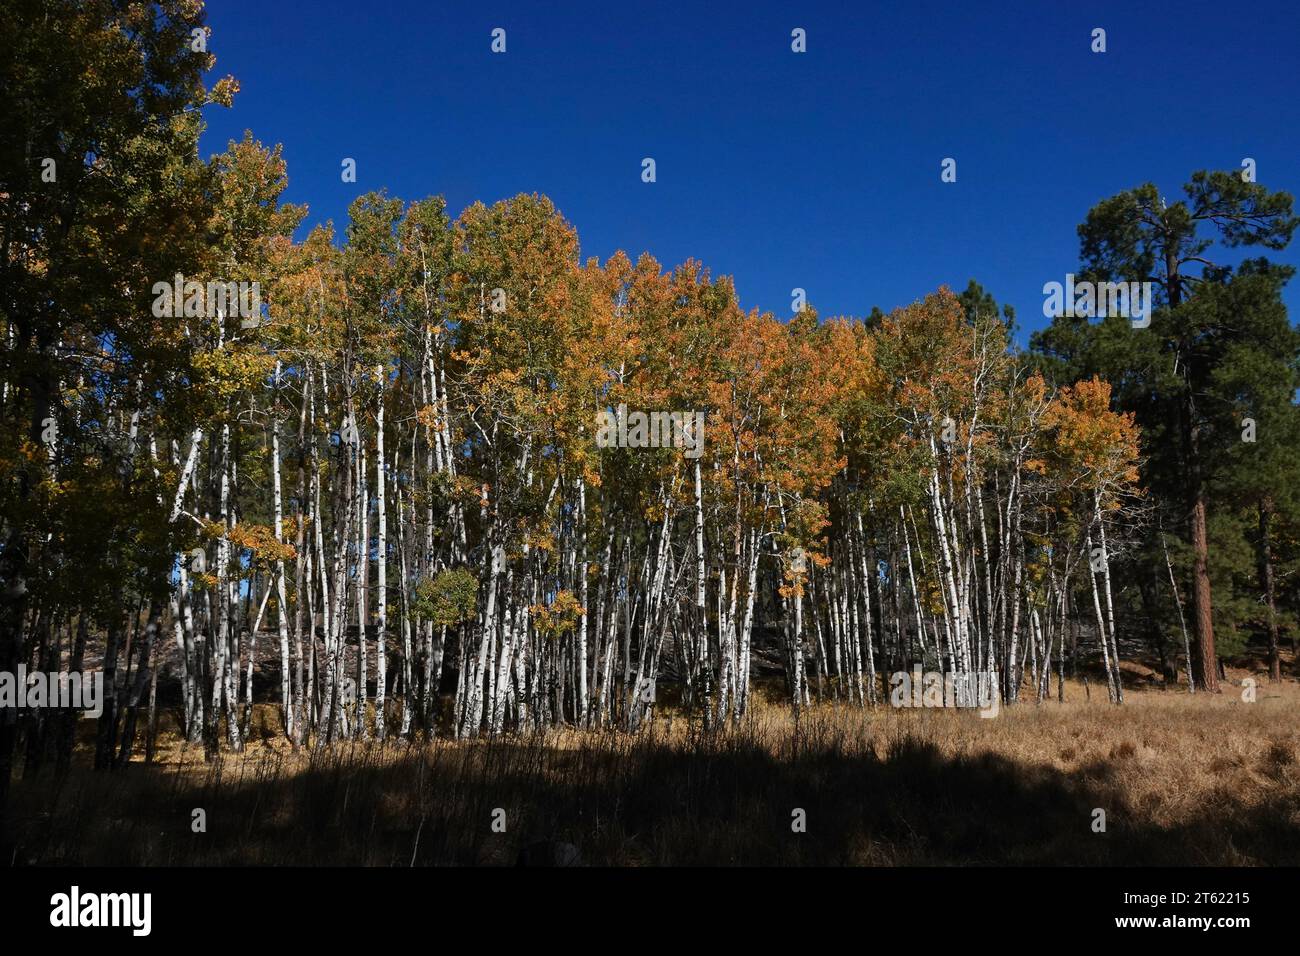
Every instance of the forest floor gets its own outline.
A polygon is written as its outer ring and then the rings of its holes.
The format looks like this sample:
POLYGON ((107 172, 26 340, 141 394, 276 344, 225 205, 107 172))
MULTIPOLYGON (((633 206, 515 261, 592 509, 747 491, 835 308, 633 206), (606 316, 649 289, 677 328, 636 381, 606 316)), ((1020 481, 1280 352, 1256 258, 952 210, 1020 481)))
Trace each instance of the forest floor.
MULTIPOLYGON (((1103 686, 1067 682, 1065 703, 1023 701, 986 720, 975 711, 814 705, 796 723, 772 690, 741 726, 708 736, 671 710, 640 733, 558 731, 491 741, 347 742, 320 752, 295 752, 274 732, 255 733, 245 753, 204 762, 202 748, 164 734, 153 762, 109 773, 91 773, 83 751, 62 780, 49 771, 14 782, 5 837, 7 863, 47 865, 337 865, 514 864, 522 848, 541 840, 570 843, 586 865, 737 864, 978 864, 1259 865, 1300 863, 1300 685, 1292 678, 1272 686, 1257 672, 1232 670, 1218 695, 1128 686, 1123 706, 1108 705, 1103 686), (1244 700, 1241 679, 1258 680, 1254 702, 1244 700), (196 833, 196 810, 204 810, 205 829, 196 833)), ((260 707, 254 725, 278 719, 260 707)))

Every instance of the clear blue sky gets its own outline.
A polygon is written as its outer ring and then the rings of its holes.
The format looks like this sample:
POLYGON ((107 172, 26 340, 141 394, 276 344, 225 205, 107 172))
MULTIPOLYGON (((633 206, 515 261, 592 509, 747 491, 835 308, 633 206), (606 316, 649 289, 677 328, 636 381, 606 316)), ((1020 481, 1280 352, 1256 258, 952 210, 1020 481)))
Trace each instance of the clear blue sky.
MULTIPOLYGON (((1097 200, 1150 179, 1173 201, 1192 171, 1257 161, 1259 182, 1300 194, 1300 6, 1296 0, 1252 3, 916 2, 889 3, 465 2, 426 0, 210 0, 215 75, 234 74, 243 86, 232 110, 209 109, 205 154, 250 130, 265 143, 283 143, 291 180, 285 198, 310 206, 308 224, 332 219, 340 230, 354 196, 381 187, 407 200, 443 193, 455 214, 469 204, 535 191, 548 195, 578 230, 584 256, 648 250, 667 268, 691 256, 735 280, 742 304, 790 316, 792 287, 803 287, 823 317, 910 303, 945 282, 959 290, 973 277, 1016 310, 1022 330, 1042 326, 1042 283, 1062 278, 1078 264, 1077 225, 1097 200), (1107 29, 1107 53, 1090 52, 1092 28, 1107 29), (357 159, 357 183, 340 182, 342 158, 357 159), (957 183, 939 181, 943 158, 957 159, 957 183), (507 30, 507 53, 491 53, 491 30, 507 30), (656 159, 658 182, 641 182, 642 158, 656 159), (793 28, 807 30, 807 53, 790 51, 793 28)), ((1276 259, 1300 265, 1300 239, 1276 259)), ((1286 296, 1294 317, 1300 296, 1293 287, 1286 296)))

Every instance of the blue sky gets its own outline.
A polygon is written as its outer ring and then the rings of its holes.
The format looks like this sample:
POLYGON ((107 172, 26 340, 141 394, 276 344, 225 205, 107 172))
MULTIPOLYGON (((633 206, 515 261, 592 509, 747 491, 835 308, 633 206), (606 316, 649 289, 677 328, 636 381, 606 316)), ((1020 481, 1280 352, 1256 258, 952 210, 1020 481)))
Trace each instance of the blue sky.
MULTIPOLYGON (((1014 304, 1023 331, 1042 327, 1043 283, 1062 280, 1078 263, 1076 227, 1096 200, 1150 180, 1173 202, 1192 171, 1257 161, 1260 183, 1300 194, 1300 56, 1300 5, 1292 2, 1147 4, 1031 2, 784 3, 579 2, 484 3, 212 0, 208 5, 216 75, 235 74, 243 87, 232 110, 209 109, 206 154, 249 129, 264 143, 283 143, 291 181, 285 199, 310 206, 308 224, 332 219, 340 230, 353 197, 379 187, 408 200, 441 193, 454 211, 534 190, 548 195, 578 230, 584 256, 648 250, 667 267, 692 256, 735 280, 742 305, 790 316, 792 287, 802 287, 821 315, 859 314, 909 303, 944 283, 960 290, 974 276, 1002 302, 1014 304), (1107 53, 1090 52, 1092 28, 1107 30, 1107 53), (341 182, 342 158, 357 159, 357 183, 341 182), (944 157, 957 159, 957 182, 939 180, 944 157), (641 182, 642 158, 656 159, 657 183, 641 182), (507 53, 491 53, 491 31, 506 29, 507 53), (807 53, 791 52, 793 28, 806 29, 807 53)), ((1273 258, 1300 265, 1300 240, 1273 258)), ((1300 300, 1294 287, 1286 295, 1293 315, 1300 300)))

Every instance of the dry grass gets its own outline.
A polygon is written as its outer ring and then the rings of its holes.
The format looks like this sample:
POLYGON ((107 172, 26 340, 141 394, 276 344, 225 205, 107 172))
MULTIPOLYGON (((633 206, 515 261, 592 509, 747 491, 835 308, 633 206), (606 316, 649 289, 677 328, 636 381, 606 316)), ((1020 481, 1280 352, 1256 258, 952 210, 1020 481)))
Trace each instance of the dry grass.
POLYGON ((1289 681, 1275 688, 1261 682, 1257 702, 1246 704, 1230 683, 1219 696, 1132 690, 1121 709, 1070 686, 1067 703, 1023 703, 987 720, 970 711, 815 708, 796 725, 783 708, 763 704, 742 727, 706 738, 680 717, 663 717, 641 735, 560 731, 524 740, 339 745, 324 753, 294 753, 280 741, 257 742, 244 754, 204 765, 201 751, 172 740, 160 748, 159 763, 104 775, 77 768, 61 781, 49 775, 14 783, 7 852, 16 863, 101 865, 346 864, 350 865, 513 864, 521 846, 541 838, 572 842, 588 864, 1300 864, 1300 686, 1289 681), (207 833, 191 833, 191 810, 206 809, 207 833), (1107 810, 1106 833, 1092 832, 1093 808, 1107 810), (806 811, 807 832, 791 832, 793 809, 806 811), (504 834, 490 827, 496 807, 506 811, 504 834))

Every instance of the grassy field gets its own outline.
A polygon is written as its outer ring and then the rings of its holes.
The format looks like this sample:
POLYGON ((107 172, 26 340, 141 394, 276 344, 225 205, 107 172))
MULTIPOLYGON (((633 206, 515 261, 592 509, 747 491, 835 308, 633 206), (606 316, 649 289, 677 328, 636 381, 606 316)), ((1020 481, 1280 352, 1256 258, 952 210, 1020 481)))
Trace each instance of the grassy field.
POLYGON ((1219 696, 1132 688, 1123 707, 1110 706, 1098 689, 1067 684, 1067 702, 1022 703, 986 720, 969 711, 816 706, 796 724, 785 708, 766 702, 741 727, 706 737, 679 716, 665 715, 642 734, 559 732, 497 741, 343 744, 323 753, 294 752, 274 737, 205 765, 200 748, 165 739, 154 764, 98 775, 78 765, 61 781, 51 773, 14 783, 6 848, 14 864, 91 865, 356 864, 371 865, 514 864, 522 847, 542 840, 572 843, 586 865, 733 864, 1184 864, 1259 865, 1300 863, 1300 684, 1260 685, 1256 702, 1246 703, 1231 682, 1219 696), (196 807, 206 812, 206 833, 191 829, 196 807), (1106 811, 1106 832, 1093 832, 1096 808, 1106 811), (804 810, 806 832, 794 832, 795 810, 804 810))

